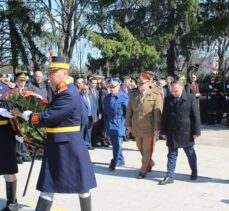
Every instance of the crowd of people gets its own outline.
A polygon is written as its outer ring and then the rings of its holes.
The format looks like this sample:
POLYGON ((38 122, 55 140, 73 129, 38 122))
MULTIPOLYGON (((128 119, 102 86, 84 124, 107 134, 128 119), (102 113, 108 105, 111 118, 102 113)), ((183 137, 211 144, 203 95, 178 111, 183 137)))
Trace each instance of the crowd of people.
MULTIPOLYGON (((8 91, 15 89, 22 91, 30 90, 40 95, 48 100, 49 104, 47 111, 40 113, 34 113, 30 111, 24 111, 22 115, 31 126, 38 128, 42 127, 46 128, 48 140, 45 144, 45 149, 40 173, 37 185, 37 189, 41 191, 37 206, 36 211, 51 210, 54 193, 79 193, 81 207, 82 211, 91 211, 90 189, 96 187, 96 183, 88 152, 84 149, 93 150, 98 146, 112 147, 112 157, 108 170, 115 171, 117 166, 124 166, 126 161, 122 148, 123 141, 130 139, 136 141, 136 145, 142 157, 139 171, 136 176, 137 179, 143 179, 155 164, 153 155, 158 137, 165 140, 168 148, 167 172, 165 178, 159 182, 159 186, 174 183, 174 175, 179 148, 183 149, 187 156, 191 171, 190 180, 198 179, 197 158, 194 148, 195 140, 201 134, 200 125, 200 99, 204 94, 199 87, 196 74, 192 72, 190 80, 185 85, 178 79, 171 76, 155 80, 152 72, 148 71, 141 72, 136 79, 126 76, 121 79, 114 77, 105 78, 98 75, 92 75, 85 78, 78 77, 74 81, 69 75, 69 62, 60 57, 53 57, 48 74, 49 80, 45 81, 42 71, 37 70, 31 79, 24 73, 17 73, 15 85, 3 77, 0 85, 1 97, 8 91), (65 161, 56 164, 60 157, 65 161), (78 168, 74 168, 77 163, 78 168)), ((8 164, 0 164, 0 174, 5 175, 6 184, 7 200, 5 211, 12 210, 9 206, 16 204, 16 183, 17 163, 30 160, 25 145, 18 136, 12 136, 13 132, 8 123, 8 119, 13 117, 12 113, 5 108, 0 108, 0 130, 6 131, 4 139, 11 139, 7 146, 0 147, 0 160, 8 156, 11 161, 10 168, 8 164), (15 139, 17 140, 16 145, 17 160, 14 160, 14 153, 13 148, 15 139), (10 149, 11 154, 6 155, 4 148, 10 149)), ((229 106, 228 102, 229 94, 229 78, 223 82, 219 77, 216 83, 212 76, 206 88, 208 124, 214 124, 221 121, 229 106)))

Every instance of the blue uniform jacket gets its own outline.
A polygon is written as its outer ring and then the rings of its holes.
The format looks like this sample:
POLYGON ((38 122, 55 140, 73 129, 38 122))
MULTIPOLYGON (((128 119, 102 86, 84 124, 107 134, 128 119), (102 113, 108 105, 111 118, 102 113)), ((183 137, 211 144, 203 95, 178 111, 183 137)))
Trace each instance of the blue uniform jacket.
POLYGON ((36 127, 45 127, 47 132, 47 141, 45 141, 44 152, 41 169, 37 185, 37 189, 43 192, 60 193, 83 193, 87 192, 92 188, 96 187, 96 182, 94 173, 87 148, 83 139, 82 132, 80 131, 81 117, 82 112, 81 107, 80 96, 73 84, 68 84, 65 89, 55 95, 46 112, 42 113, 35 113, 31 115, 30 122, 32 124, 36 127))
MULTIPOLYGON (((69 84, 67 90, 56 94, 50 104, 46 112, 31 115, 30 121, 35 127, 54 128, 63 128, 78 126, 80 127, 81 123, 81 103, 79 103, 80 99, 79 93, 76 90, 75 86, 73 84, 69 84)), ((78 130, 71 132, 65 132, 49 133, 47 130, 47 139, 54 142, 68 142, 73 140, 77 137, 79 137, 80 132, 80 128, 78 130)))
POLYGON ((104 112, 105 126, 108 136, 125 136, 125 130, 126 132, 125 123, 125 118, 126 110, 128 102, 128 98, 127 95, 119 93, 117 95, 113 96, 111 94, 107 95, 104 99, 104 112))

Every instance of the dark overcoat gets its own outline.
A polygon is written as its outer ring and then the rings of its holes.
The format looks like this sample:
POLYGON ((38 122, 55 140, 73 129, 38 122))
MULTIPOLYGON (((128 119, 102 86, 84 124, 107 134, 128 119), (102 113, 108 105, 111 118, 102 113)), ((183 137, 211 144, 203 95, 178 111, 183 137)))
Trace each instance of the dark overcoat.
POLYGON ((47 141, 45 142, 44 155, 37 185, 37 189, 43 192, 58 193, 84 193, 89 191, 89 189, 96 187, 96 181, 92 165, 87 148, 83 140, 82 133, 80 130, 81 120, 81 107, 80 96, 73 84, 69 84, 56 94, 50 104, 46 112, 40 113, 35 113, 30 116, 30 123, 36 127, 45 127, 47 132, 47 141))
POLYGON ((194 96, 191 94, 183 92, 183 93, 178 103, 175 103, 175 98, 171 95, 167 96, 165 99, 163 111, 162 115, 161 128, 161 135, 167 135, 167 146, 175 148, 182 148, 192 146, 194 145, 194 140, 193 135, 200 135, 201 131, 200 115, 198 107, 194 96))
MULTIPOLYGON (((14 174, 18 172, 17 162, 16 161, 15 142, 15 137, 14 139, 15 134, 11 127, 11 125, 8 118, 2 117, 0 114, 0 175, 9 174, 14 174)), ((7 83, 9 82, 0 81, 0 100, 2 100, 3 96, 8 92, 12 90, 7 83)))

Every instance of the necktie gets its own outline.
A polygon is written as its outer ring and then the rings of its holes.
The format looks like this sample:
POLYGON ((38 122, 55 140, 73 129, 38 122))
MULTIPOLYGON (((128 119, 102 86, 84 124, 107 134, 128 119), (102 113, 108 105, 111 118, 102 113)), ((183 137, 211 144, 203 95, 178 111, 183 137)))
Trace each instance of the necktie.
POLYGON ((96 97, 96 94, 94 89, 92 89, 92 94, 93 92, 94 97, 96 97))
POLYGON ((86 96, 86 101, 88 108, 88 114, 91 115, 91 108, 90 101, 88 96, 86 96))
POLYGON ((177 105, 180 99, 180 97, 175 97, 175 105, 177 105))

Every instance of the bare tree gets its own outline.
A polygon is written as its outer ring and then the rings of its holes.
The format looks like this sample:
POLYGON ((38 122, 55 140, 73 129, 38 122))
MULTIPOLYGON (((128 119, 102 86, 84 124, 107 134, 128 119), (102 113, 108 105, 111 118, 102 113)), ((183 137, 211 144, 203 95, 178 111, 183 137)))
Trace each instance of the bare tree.
POLYGON ((225 37, 223 38, 218 38, 216 42, 217 42, 218 51, 217 49, 218 57, 218 69, 220 72, 225 71, 226 71, 226 64, 225 55, 226 53, 229 49, 229 37, 225 37))
POLYGON ((58 49, 58 54, 61 55, 66 56, 71 58, 73 54, 74 46, 75 48, 77 42, 86 32, 86 27, 83 15, 86 11, 89 0, 57 0, 53 1, 49 0, 43 0, 41 2, 48 21, 51 27, 51 31, 53 40, 51 40, 52 44, 56 45, 58 49))

